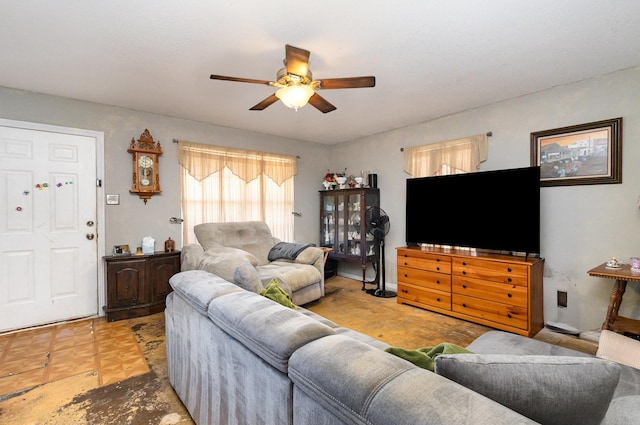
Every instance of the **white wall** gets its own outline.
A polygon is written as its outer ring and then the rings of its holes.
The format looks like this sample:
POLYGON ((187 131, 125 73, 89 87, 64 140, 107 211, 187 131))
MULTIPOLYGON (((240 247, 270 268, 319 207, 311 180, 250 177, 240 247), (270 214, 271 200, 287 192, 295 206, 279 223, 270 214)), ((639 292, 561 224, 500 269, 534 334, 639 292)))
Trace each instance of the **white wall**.
MULTIPOLYGON (((387 239, 387 282, 390 288, 396 284, 396 261, 394 248, 404 245, 405 180, 409 176, 403 172, 403 154, 399 148, 438 142, 490 131, 488 160, 481 165, 481 171, 529 166, 530 162, 530 132, 545 130, 623 116, 622 169, 623 184, 606 185, 543 187, 541 191, 541 248, 545 263, 544 292, 545 320, 562 322, 584 330, 600 328, 605 316, 613 281, 588 276, 586 271, 614 256, 627 260, 632 256, 640 256, 640 213, 637 202, 640 191, 640 168, 635 162, 640 156, 640 67, 572 84, 449 116, 436 120, 333 146, 333 169, 340 170, 346 167, 350 170, 368 169, 378 174, 378 186, 381 192, 381 206, 391 218, 391 229, 387 239), (568 291, 568 308, 556 307, 556 290, 568 291)), ((622 314, 640 319, 640 284, 629 283, 621 309, 622 314)), ((359 276, 359 265, 340 264, 340 273, 359 276)), ((427 208, 440 208, 438 200, 426 200, 427 208)))
MULTIPOLYGON (((600 328, 604 318, 613 281, 587 276, 586 271, 614 256, 624 259, 640 255, 640 211, 636 204, 640 190, 640 169, 634 162, 640 155, 640 67, 557 88, 334 146, 327 146, 285 139, 158 115, 4 88, 0 88, 0 118, 12 119, 101 131, 105 133, 106 193, 121 195, 121 205, 106 207, 106 234, 102 240, 108 252, 115 243, 137 246, 143 236, 151 235, 161 243, 169 236, 179 242, 181 238, 180 226, 169 224, 169 217, 180 215, 180 191, 175 138, 199 142, 299 155, 299 171, 296 177, 296 210, 304 214, 296 220, 296 240, 318 242, 318 191, 327 168, 336 171, 347 167, 350 174, 365 169, 378 174, 378 183, 381 193, 381 206, 391 217, 391 230, 387 239, 387 282, 392 288, 396 281, 395 247, 404 245, 405 174, 402 170, 403 156, 400 147, 427 144, 490 131, 494 134, 489 140, 489 157, 480 170, 489 170, 529 166, 530 132, 623 116, 623 184, 542 188, 541 231, 542 255, 546 258, 544 286, 545 319, 566 323, 583 330, 600 328), (137 196, 129 194, 130 180, 130 155, 126 151, 132 137, 137 138, 146 127, 162 144, 164 151, 160 161, 162 194, 153 197, 146 206, 137 196), (568 291, 568 308, 556 308, 556 290, 568 291)), ((640 284, 629 283, 621 310, 622 314, 640 319, 640 284)), ((360 265, 342 263, 339 271, 356 277, 360 276, 360 265)), ((437 208, 437 199, 428 204, 437 208)))
POLYGON ((0 118, 49 124, 104 132, 105 158, 105 174, 102 178, 106 194, 120 194, 120 205, 106 205, 106 234, 98 242, 104 244, 107 253, 111 252, 113 245, 126 243, 132 247, 140 246, 143 236, 152 236, 156 241, 156 250, 162 250, 166 239, 170 237, 176 241, 176 249, 181 246, 181 225, 169 224, 169 218, 181 216, 179 167, 177 161, 177 144, 171 142, 176 139, 300 156, 295 184, 295 210, 303 213, 302 217, 296 219, 295 240, 318 242, 318 189, 329 162, 329 150, 327 146, 243 131, 191 121, 137 111, 0 87, 0 118), (138 196, 128 192, 131 186, 131 155, 127 151, 132 138, 137 139, 147 127, 155 140, 160 141, 163 151, 159 161, 162 193, 151 198, 146 205, 138 196))

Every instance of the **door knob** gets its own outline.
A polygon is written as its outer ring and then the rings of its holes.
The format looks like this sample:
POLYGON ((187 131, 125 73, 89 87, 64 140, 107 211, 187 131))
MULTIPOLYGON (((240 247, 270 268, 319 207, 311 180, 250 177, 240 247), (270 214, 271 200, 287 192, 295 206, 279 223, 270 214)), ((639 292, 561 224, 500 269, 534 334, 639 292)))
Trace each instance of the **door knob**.
POLYGON ((92 227, 94 224, 94 222, 90 220, 89 222, 88 220, 86 224, 88 227, 92 227))
POLYGON ((89 240, 93 240, 95 236, 94 234, 87 234, 86 237, 89 240))

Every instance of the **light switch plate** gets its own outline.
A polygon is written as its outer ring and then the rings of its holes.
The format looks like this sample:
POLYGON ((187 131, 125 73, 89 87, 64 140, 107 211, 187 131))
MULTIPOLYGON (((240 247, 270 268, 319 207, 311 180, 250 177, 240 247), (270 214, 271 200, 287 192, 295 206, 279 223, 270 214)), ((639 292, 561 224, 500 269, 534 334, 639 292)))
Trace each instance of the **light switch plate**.
POLYGON ((119 199, 119 195, 117 194, 107 194, 106 197, 106 204, 109 205, 118 205, 120 204, 119 199))

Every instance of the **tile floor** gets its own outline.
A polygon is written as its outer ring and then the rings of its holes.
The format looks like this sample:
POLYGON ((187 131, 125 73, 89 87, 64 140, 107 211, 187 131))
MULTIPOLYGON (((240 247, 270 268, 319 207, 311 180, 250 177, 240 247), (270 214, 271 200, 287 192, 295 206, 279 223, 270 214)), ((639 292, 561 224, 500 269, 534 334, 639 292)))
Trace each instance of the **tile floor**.
POLYGON ((0 334, 0 396, 75 375, 94 372, 100 386, 105 385, 149 372, 148 366, 127 320, 107 323, 104 318, 83 320, 12 333, 0 334))

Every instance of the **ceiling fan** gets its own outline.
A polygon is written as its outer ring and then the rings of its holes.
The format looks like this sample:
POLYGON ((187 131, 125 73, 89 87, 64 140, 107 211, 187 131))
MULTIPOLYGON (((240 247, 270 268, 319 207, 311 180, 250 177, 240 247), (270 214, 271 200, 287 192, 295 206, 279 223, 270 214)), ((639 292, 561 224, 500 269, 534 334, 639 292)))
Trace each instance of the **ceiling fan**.
POLYGON ((280 100, 287 106, 297 111, 301 107, 308 103, 325 114, 337 108, 318 94, 315 90, 375 87, 375 76, 370 76, 314 80, 309 67, 309 51, 289 45, 285 46, 286 55, 284 62, 285 68, 278 70, 276 81, 260 80, 234 77, 212 74, 209 79, 269 85, 280 89, 254 106, 249 110, 263 110, 274 103, 280 100))

